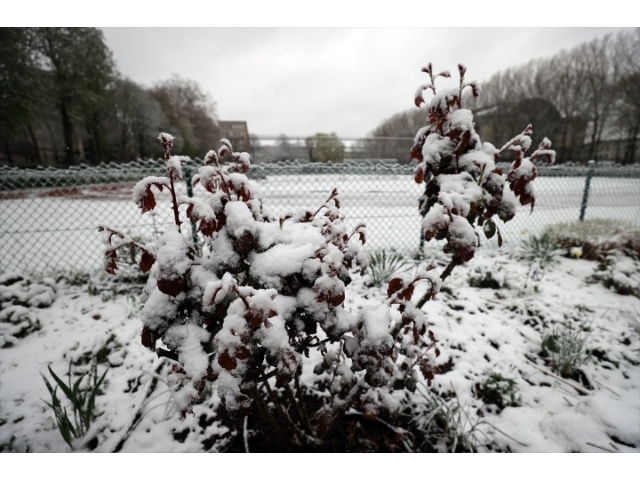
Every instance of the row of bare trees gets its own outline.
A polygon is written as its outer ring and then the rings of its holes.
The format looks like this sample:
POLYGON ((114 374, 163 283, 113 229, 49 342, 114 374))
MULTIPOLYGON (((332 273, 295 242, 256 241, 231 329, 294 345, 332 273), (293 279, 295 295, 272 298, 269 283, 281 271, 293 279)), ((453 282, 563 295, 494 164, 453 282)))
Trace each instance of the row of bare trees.
POLYGON ((175 153, 195 156, 218 142, 220 137, 216 119, 215 104, 196 82, 175 76, 147 88, 123 77, 118 71, 100 30, 93 28, 2 28, 0 32, 0 163, 18 166, 95 164, 106 161, 126 161, 163 154, 157 143, 157 131, 175 131, 180 138, 175 153))
POLYGON ((597 157, 603 140, 626 142, 624 161, 632 161, 636 150, 640 131, 640 28, 606 35, 549 58, 533 60, 522 66, 498 73, 483 85, 482 106, 503 106, 515 99, 515 103, 534 98, 544 99, 553 104, 563 119, 582 119, 586 124, 585 141, 589 146, 587 154, 591 159, 597 157))
MULTIPOLYGON (((550 57, 532 60, 528 63, 499 72, 482 84, 482 93, 476 101, 468 99, 467 106, 475 110, 478 130, 489 141, 498 145, 507 140, 524 128, 519 117, 525 117, 536 126, 534 142, 546 136, 552 139, 558 150, 558 161, 584 161, 590 158, 610 157, 623 163, 640 162, 640 27, 601 37, 550 57), (605 151, 612 146, 616 147, 613 153, 605 151)), ((383 122, 371 132, 373 137, 410 137, 419 125, 424 125, 424 113, 414 109, 396 115, 383 122)), ((393 143, 388 141, 389 149, 393 151, 393 143)))

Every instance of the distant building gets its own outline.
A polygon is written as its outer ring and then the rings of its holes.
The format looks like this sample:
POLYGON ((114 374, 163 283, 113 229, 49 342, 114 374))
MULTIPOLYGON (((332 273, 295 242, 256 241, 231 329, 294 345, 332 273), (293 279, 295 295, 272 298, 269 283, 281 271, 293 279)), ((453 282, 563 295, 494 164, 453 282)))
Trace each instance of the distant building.
POLYGON ((232 144, 234 151, 241 152, 250 150, 250 145, 248 129, 246 121, 219 121, 218 123, 220 128, 222 137, 228 139, 232 144))
MULTIPOLYGON (((593 159, 600 161, 625 164, 640 163, 640 134, 630 138, 625 138, 626 133, 617 125, 613 124, 605 125, 600 140, 596 148, 592 148, 591 137, 588 133, 585 136, 585 141, 582 150, 584 157, 593 159)), ((587 133, 591 132, 592 126, 591 121, 587 126, 587 133)))
POLYGON ((515 106, 503 105, 479 109, 474 112, 476 130, 484 141, 489 141, 499 148, 514 136, 522 131, 527 124, 531 123, 534 131, 532 146, 534 150, 544 136, 549 138, 557 155, 556 159, 558 163, 568 162, 585 163, 591 159, 602 161, 627 164, 640 162, 640 137, 624 138, 625 133, 615 123, 606 126, 596 147, 592 147, 590 135, 592 126, 586 117, 562 117, 550 101, 538 98, 524 100, 515 106))
MULTIPOLYGON (((556 151, 558 163, 569 161, 575 161, 586 162, 587 158, 583 158, 583 147, 587 123, 585 119, 580 117, 563 118, 552 103, 539 97, 525 100, 515 105, 504 105, 485 108, 475 111, 476 130, 483 140, 490 142, 499 148, 516 135, 523 131, 527 125, 531 124, 533 129, 532 142, 532 150, 536 148, 542 139, 547 136, 552 142, 552 148, 556 151)), ((510 157, 505 154, 506 160, 510 157)))

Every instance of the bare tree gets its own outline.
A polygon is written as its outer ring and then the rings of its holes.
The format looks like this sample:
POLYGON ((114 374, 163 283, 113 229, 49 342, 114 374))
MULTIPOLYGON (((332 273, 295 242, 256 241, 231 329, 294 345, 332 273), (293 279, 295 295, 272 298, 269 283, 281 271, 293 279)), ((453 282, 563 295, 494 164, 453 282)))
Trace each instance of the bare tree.
POLYGON ((613 114, 615 125, 624 136, 625 144, 623 158, 623 163, 632 163, 636 158, 636 152, 640 143, 640 27, 628 33, 624 32, 617 35, 614 40, 620 57, 620 79, 616 86, 618 95, 614 108, 613 114))
POLYGON ((614 43, 611 34, 595 39, 579 47, 575 52, 577 62, 578 74, 584 77, 585 85, 586 114, 590 123, 589 130, 590 147, 588 151, 588 156, 593 159, 597 154, 607 120, 608 120, 618 92, 615 87, 620 77, 619 63, 621 59, 619 51, 614 43))
POLYGON ((359 142, 357 148, 366 159, 395 159, 402 163, 406 163, 410 161, 410 150, 413 144, 413 140, 416 131, 420 129, 424 124, 425 120, 425 112, 419 109, 415 108, 398 113, 383 121, 371 132, 367 138, 359 142))
POLYGON ((129 79, 120 79, 115 82, 113 94, 115 119, 112 145, 116 148, 116 161, 130 161, 139 158, 147 158, 151 156, 159 156, 162 152, 157 146, 157 133, 167 125, 168 121, 158 101, 144 88, 129 79))
POLYGON ((166 127, 176 132, 181 141, 180 153, 191 156, 203 155, 213 146, 218 144, 220 139, 220 130, 217 124, 216 106, 209 94, 203 91, 197 82, 174 75, 171 79, 163 81, 155 85, 151 92, 160 104, 171 125, 166 127))
POLYGON ((105 116, 109 105, 108 90, 114 78, 115 68, 111 53, 106 45, 102 32, 94 28, 36 28, 35 32, 34 53, 41 61, 42 70, 49 73, 51 86, 61 121, 65 147, 65 163, 74 164, 78 158, 83 159, 83 140, 87 141, 93 161, 101 161, 106 152, 106 127, 105 116), (81 138, 82 128, 86 131, 85 138, 81 138))
POLYGON ((39 143, 34 133, 34 125, 38 120, 38 112, 43 102, 46 92, 44 79, 39 70, 33 57, 34 29, 18 28, 1 28, 0 33, 0 143, 4 154, 10 163, 14 163, 13 155, 22 156, 39 163, 40 159, 39 143), (20 140, 30 138, 33 144, 33 149, 19 148, 26 143, 20 140))
MULTIPOLYGON (((511 68, 495 74, 486 82, 482 84, 482 103, 472 101, 468 104, 480 111, 477 120, 481 125, 490 117, 493 123, 502 125, 493 129, 502 138, 511 134, 508 123, 500 121, 508 110, 528 99, 539 99, 547 101, 554 105, 562 119, 553 135, 559 158, 564 159, 574 158, 580 152, 594 158, 597 154, 604 139, 626 139, 625 162, 635 159, 640 114, 636 108, 637 76, 640 72, 640 28, 592 40, 569 51, 563 51, 550 58, 533 60, 522 66, 511 68)), ((529 103, 528 107, 543 106, 545 102, 529 103)), ((494 135, 489 134, 488 138, 495 142, 494 135)))

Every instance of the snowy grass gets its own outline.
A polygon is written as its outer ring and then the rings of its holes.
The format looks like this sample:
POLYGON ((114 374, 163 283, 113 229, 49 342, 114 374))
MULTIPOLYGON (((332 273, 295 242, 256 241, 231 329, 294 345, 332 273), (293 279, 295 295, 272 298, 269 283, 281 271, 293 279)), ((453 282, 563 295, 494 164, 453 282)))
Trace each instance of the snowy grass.
MULTIPOLYGON (((640 299, 621 295, 599 283, 587 282, 598 264, 582 259, 557 258, 546 268, 545 277, 527 280, 529 264, 518 260, 515 252, 483 247, 469 265, 455 270, 436 300, 424 305, 442 352, 439 362, 442 371, 430 389, 419 385, 423 400, 416 393, 415 403, 423 405, 423 416, 414 416, 412 425, 422 425, 428 449, 444 451, 473 448, 479 451, 546 452, 640 452, 640 299), (543 335, 567 322, 590 321, 591 331, 583 346, 587 361, 577 368, 579 374, 567 379, 560 376, 542 350, 543 335), (509 280, 499 289, 470 287, 468 278, 475 269, 498 271, 509 280), (498 405, 482 393, 492 383, 514 390, 517 400, 498 405), (511 379, 513 385, 496 383, 496 378, 511 379)), ((173 405, 171 390, 166 380, 170 367, 166 359, 159 359, 140 344, 141 321, 135 286, 110 282, 94 276, 90 285, 80 275, 76 286, 65 280, 42 279, 29 285, 14 278, 12 285, 0 285, 3 311, 18 297, 24 308, 39 320, 40 330, 31 331, 14 345, 0 350, 0 451, 66 452, 70 450, 57 429, 54 414, 44 401, 51 398, 41 377, 49 365, 55 372, 65 372, 71 360, 76 375, 86 371, 94 358, 100 357, 99 371, 110 368, 95 406, 99 414, 86 441, 97 439, 96 452, 161 452, 222 451, 244 443, 245 435, 249 450, 254 433, 250 422, 238 431, 225 424, 214 414, 218 401, 214 389, 205 403, 194 408, 195 415, 180 419, 173 405), (55 300, 48 306, 30 300, 43 292, 38 285, 55 290, 55 300)), ((384 299, 384 288, 368 288, 364 277, 348 287, 346 307, 353 310, 384 299)), ((303 368, 314 369, 310 360, 303 368)))

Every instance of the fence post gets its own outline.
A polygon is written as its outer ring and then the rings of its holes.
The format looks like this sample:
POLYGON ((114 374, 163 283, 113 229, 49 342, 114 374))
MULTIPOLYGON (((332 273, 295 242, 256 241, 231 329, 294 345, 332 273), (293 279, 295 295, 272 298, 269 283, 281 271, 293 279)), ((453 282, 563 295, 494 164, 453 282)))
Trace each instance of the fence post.
POLYGON ((591 179, 593 175, 594 171, 595 161, 592 159, 587 162, 589 166, 586 177, 580 213, 579 221, 582 222, 584 221, 588 200, 591 179))
MULTIPOLYGON (((193 199, 193 190, 191 180, 191 170, 188 165, 185 165, 184 172, 184 178, 187 190, 188 197, 193 199)), ((199 253, 198 243, 198 239, 196 231, 196 226, 195 222, 191 222, 192 239, 195 251, 199 253)))

